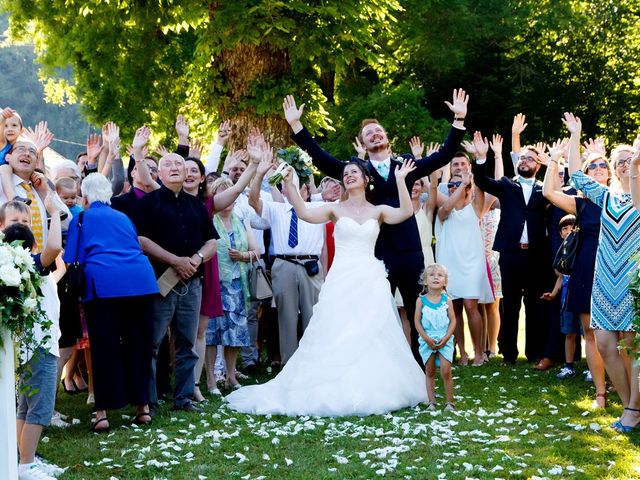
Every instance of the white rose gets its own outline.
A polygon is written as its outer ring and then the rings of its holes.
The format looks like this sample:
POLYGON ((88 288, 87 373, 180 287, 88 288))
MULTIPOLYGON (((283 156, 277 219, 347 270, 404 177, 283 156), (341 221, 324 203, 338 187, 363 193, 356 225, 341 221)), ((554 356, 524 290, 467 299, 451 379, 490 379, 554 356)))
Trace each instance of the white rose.
POLYGON ((22 265, 29 266, 33 264, 33 260, 31 255, 29 251, 22 247, 17 247, 13 249, 15 261, 17 265, 22 265))
POLYGON ((3 246, 0 246, 0 266, 13 264, 13 255, 12 255, 10 247, 5 245, 1 245, 3 246))
POLYGON ((28 311, 34 311, 36 308, 38 304, 37 300, 31 297, 26 299, 23 303, 24 308, 28 311))
POLYGON ((0 281, 6 285, 12 287, 16 287, 20 286, 21 282, 21 278, 20 271, 12 265, 2 265, 0 268, 0 281))

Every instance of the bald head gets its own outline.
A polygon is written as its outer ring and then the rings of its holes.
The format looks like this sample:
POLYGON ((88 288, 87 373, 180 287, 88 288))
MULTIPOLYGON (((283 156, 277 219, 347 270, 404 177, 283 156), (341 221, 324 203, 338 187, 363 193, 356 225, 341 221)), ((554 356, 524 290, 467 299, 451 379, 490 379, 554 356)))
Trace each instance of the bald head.
POLYGON ((177 193, 181 189, 185 179, 186 174, 185 169, 185 161, 183 157, 174 153, 169 153, 160 158, 158 166, 158 176, 163 185, 177 193))

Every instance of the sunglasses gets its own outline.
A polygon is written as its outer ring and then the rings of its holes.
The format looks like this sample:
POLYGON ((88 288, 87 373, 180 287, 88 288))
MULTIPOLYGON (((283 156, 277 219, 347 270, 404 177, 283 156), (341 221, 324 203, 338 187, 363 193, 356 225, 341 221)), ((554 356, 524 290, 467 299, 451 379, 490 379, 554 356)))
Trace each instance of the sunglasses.
POLYGON ((591 163, 588 165, 588 169, 590 170, 594 170, 597 168, 601 168, 606 169, 607 167, 607 163, 605 162, 600 162, 596 163, 591 163))
POLYGON ((447 186, 449 187, 447 188, 455 188, 459 187, 462 183, 462 181, 451 181, 453 182, 448 182, 447 186))

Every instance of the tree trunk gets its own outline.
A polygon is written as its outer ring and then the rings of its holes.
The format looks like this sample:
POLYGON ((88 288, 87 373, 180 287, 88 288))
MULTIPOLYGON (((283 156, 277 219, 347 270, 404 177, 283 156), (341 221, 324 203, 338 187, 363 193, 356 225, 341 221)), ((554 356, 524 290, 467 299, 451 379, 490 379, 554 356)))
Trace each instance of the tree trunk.
POLYGON ((227 105, 219 110, 220 118, 225 119, 229 118, 232 123, 233 133, 229 143, 229 149, 243 148, 246 144, 248 133, 250 127, 258 127, 275 148, 286 146, 292 143, 290 138, 291 131, 281 111, 277 114, 263 115, 258 115, 253 107, 238 110, 237 105, 250 96, 262 79, 277 79, 290 73, 290 59, 286 50, 277 49, 269 45, 238 45, 233 49, 223 51, 220 60, 224 66, 223 75, 231 87, 227 94, 229 102, 222 102, 227 105))

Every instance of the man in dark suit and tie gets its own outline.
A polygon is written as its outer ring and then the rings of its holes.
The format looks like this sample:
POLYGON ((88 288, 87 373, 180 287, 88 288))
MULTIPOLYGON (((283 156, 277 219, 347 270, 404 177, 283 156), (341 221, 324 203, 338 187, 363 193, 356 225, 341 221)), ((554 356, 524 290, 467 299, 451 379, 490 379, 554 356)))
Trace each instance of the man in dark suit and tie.
POLYGON ((494 179, 488 176, 486 170, 486 154, 489 146, 482 138, 478 131, 473 138, 478 155, 472 166, 476 186, 500 199, 501 215, 494 243, 493 249, 500 252, 500 266, 502 278, 504 314, 501 323, 499 335, 499 349, 503 355, 505 364, 514 364, 518 355, 517 342, 519 317, 521 302, 524 296, 526 323, 526 338, 525 355, 529 361, 540 361, 543 357, 548 323, 543 314, 541 297, 553 280, 549 240, 546 229, 546 218, 549 204, 542 194, 542 183, 536 180, 536 174, 540 167, 539 152, 530 146, 522 150, 516 166, 517 175, 512 179, 505 177, 494 179))
MULTIPOLYGON (((417 224, 413 216, 403 223, 396 225, 381 225, 375 251, 376 256, 385 263, 392 292, 398 287, 403 300, 411 328, 412 350, 417 362, 422 364, 418 351, 417 332, 413 322, 417 297, 421 289, 420 278, 424 263, 417 224)), ((354 157, 352 160, 361 161, 371 176, 373 188, 368 199, 375 205, 385 204, 394 207, 400 207, 395 177, 395 168, 399 167, 403 158, 392 158, 386 131, 375 119, 364 121, 359 137, 369 157, 366 162, 354 157)), ((454 114, 454 121, 447 138, 440 149, 427 157, 416 160, 416 169, 406 177, 407 188, 411 189, 415 181, 446 165, 456 152, 465 132, 464 121, 467 111, 468 95, 461 89, 453 91, 453 103, 445 102, 454 114)), ((300 121, 304 106, 297 107, 292 95, 284 99, 283 107, 286 119, 293 131, 292 139, 310 155, 315 166, 330 177, 342 179, 342 173, 345 162, 338 160, 320 147, 300 121)), ((402 155, 406 158, 414 158, 410 155, 402 155)))

